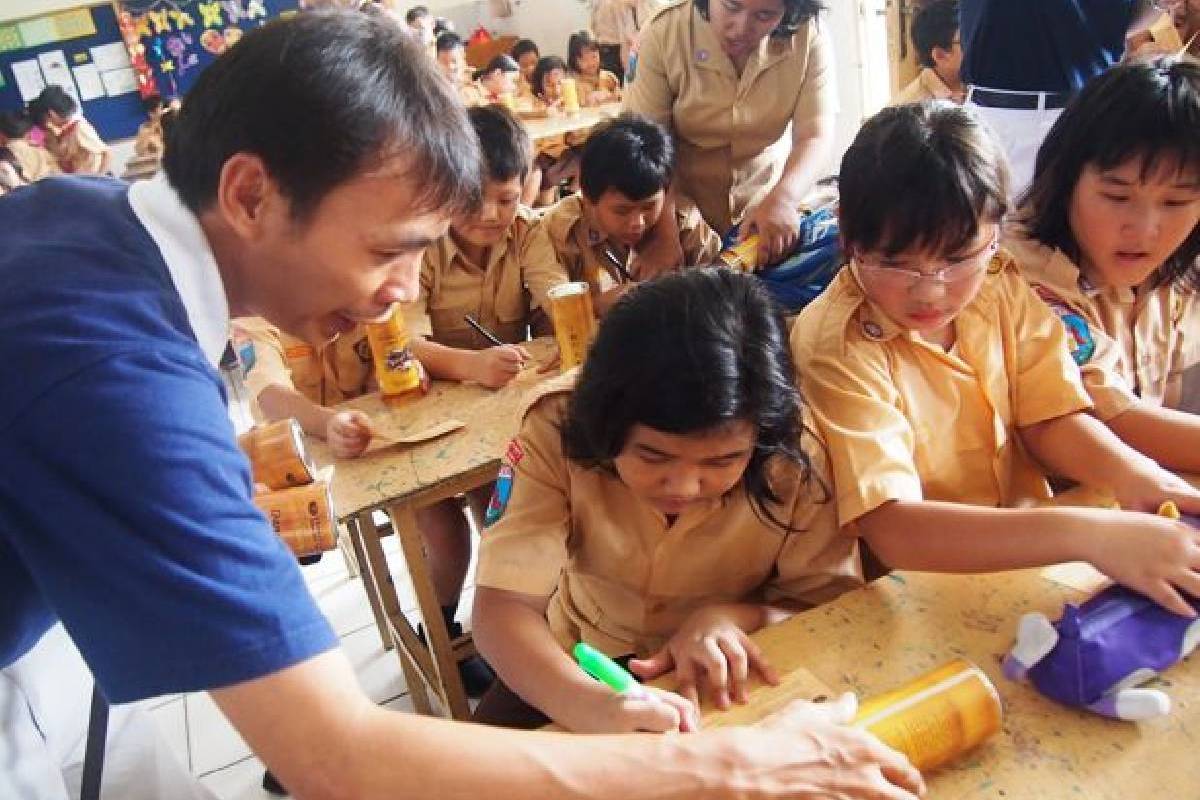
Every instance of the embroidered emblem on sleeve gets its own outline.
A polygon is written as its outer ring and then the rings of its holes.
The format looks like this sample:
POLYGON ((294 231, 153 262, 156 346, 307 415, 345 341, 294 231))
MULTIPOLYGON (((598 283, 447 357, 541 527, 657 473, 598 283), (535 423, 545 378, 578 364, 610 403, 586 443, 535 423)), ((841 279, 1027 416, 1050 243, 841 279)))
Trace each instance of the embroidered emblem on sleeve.
POLYGON ((1088 363, 1094 355, 1096 347, 1095 340, 1085 319, 1077 310, 1047 287, 1040 285, 1034 285, 1034 290, 1059 318, 1067 333, 1070 354, 1077 365, 1082 366, 1088 363))
POLYGON ((514 438, 509 442, 496 480, 494 489, 484 515, 484 527, 489 527, 502 517, 506 509, 511 496, 515 473, 515 467, 523 458, 525 454, 522 445, 514 438))

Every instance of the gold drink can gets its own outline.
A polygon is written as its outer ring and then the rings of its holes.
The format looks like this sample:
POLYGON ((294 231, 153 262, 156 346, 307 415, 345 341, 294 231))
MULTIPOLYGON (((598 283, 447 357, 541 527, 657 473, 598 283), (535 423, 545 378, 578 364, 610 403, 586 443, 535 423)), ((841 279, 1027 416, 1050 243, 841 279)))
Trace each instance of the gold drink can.
POLYGON ((758 266, 758 254, 759 238, 758 234, 752 234, 742 241, 725 248, 718 256, 718 260, 727 267, 747 272, 754 271, 758 266))
POLYGON ((578 113, 580 110, 580 105, 577 84, 574 78, 567 77, 562 80, 561 91, 561 96, 563 111, 568 114, 578 113))
POLYGON ((333 550, 336 546, 336 518, 334 514, 330 485, 322 480, 312 484, 259 494, 254 497, 255 504, 265 515, 274 530, 297 557, 301 557, 333 550))
POLYGON ((307 453, 301 429, 296 419, 289 418, 257 426, 238 437, 238 443, 249 459, 254 482, 266 485, 272 491, 311 483, 315 475, 315 466, 307 453))
POLYGON ((548 290, 550 311, 560 352, 561 370, 565 372, 583 362, 596 330, 596 325, 588 282, 563 283, 548 290))
POLYGON ((905 754, 913 765, 922 771, 931 770, 950 762, 996 733, 1001 727, 1002 709, 998 693, 984 672, 969 661, 957 659, 918 678, 902 688, 867 701, 860 708, 853 725, 869 731, 888 745, 905 754))
POLYGON ((367 335, 375 366, 376 377, 382 394, 386 396, 402 395, 420 387, 420 370, 412 354, 400 307, 396 304, 391 315, 385 322, 367 324, 367 335))

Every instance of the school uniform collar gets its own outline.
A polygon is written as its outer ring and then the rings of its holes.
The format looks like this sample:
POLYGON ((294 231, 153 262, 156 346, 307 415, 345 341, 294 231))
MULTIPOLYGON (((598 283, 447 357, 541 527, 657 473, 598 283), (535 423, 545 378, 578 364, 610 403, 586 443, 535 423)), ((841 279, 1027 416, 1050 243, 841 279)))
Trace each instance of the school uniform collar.
POLYGON ((157 246, 185 309, 196 339, 210 363, 217 366, 225 349, 229 333, 230 314, 228 302, 215 257, 196 216, 184 205, 164 174, 160 173, 152 179, 135 183, 129 190, 128 199, 134 214, 157 246))
POLYGON ((792 55, 800 44, 807 45, 810 26, 803 26, 795 33, 788 37, 765 36, 749 59, 739 76, 731 60, 723 51, 719 40, 709 21, 704 19, 699 10, 693 7, 691 24, 692 30, 692 52, 689 57, 696 68, 720 72, 736 82, 752 82, 761 73, 792 55))
POLYGON ((482 265, 473 264, 458 245, 452 234, 448 232, 443 238, 447 266, 458 261, 464 265, 468 265, 479 269, 485 274, 501 261, 507 252, 513 237, 516 220, 506 230, 504 236, 498 243, 490 247, 487 252, 488 262, 482 265))

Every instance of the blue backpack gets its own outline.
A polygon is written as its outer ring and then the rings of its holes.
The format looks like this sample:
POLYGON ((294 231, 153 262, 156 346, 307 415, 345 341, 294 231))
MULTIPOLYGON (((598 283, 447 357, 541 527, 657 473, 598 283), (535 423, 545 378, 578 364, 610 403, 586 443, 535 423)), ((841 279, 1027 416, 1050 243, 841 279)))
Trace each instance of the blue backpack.
MULTIPOLYGON (((842 255, 839 240, 839 225, 831 204, 802 214, 798 239, 793 251, 779 263, 756 273, 771 294, 789 315, 796 313, 822 293, 839 271, 842 263, 842 255)), ((726 248, 737 241, 739 226, 734 226, 722 241, 726 248)))

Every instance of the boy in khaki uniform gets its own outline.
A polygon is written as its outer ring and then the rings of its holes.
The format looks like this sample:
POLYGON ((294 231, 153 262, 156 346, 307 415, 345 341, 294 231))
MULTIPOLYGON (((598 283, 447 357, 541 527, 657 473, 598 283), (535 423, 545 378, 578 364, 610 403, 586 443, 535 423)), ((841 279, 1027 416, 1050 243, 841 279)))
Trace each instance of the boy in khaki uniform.
POLYGON ((34 123, 46 130, 45 147, 55 158, 62 171, 69 174, 108 174, 111 166, 111 152, 92 125, 80 114, 78 103, 59 86, 49 86, 30 104, 30 113, 34 123))
POLYGON ((532 402, 506 454, 481 545, 474 616, 476 642, 502 679, 479 704, 476 721, 527 726, 550 720, 577 732, 694 730, 698 693, 710 694, 721 709, 746 700, 746 680, 751 669, 773 683, 779 678, 747 636, 754 630, 862 584, 856 540, 839 532, 820 447, 808 437, 788 373, 785 325, 755 278, 723 269, 695 269, 638 286, 604 321, 581 371, 566 374, 532 402), (628 667, 644 680, 675 669, 681 693, 651 689, 655 702, 618 695, 582 672, 567 653, 580 640, 614 657, 637 656, 628 667), (705 648, 710 635, 722 640, 719 658, 705 648))
POLYGON ((775 258, 786 252, 797 231, 795 211, 820 174, 833 138, 833 120, 838 104, 831 45, 811 4, 794 0, 785 0, 781 16, 760 32, 758 22, 746 22, 745 42, 729 43, 717 32, 732 13, 726 3, 697 0, 676 3, 662 10, 641 29, 634 67, 626 75, 624 106, 671 127, 678 153, 676 191, 700 208, 706 222, 722 235, 745 217, 768 239, 775 237, 776 217, 791 229, 791 237, 770 250, 775 258))
POLYGON ((319 347, 283 332, 260 317, 243 317, 233 321, 234 335, 247 337, 253 347, 253 363, 245 379, 256 423, 294 417, 307 434, 326 440, 336 458, 356 458, 368 447, 372 432, 369 416, 359 411, 335 411, 332 407, 376 389, 373 362, 364 326, 360 325, 319 347))
MULTIPOLYGON (((573 281, 586 281, 592 290, 595 309, 602 314, 633 283, 638 270, 638 248, 662 215, 673 173, 674 153, 671 139, 664 127, 641 115, 626 113, 595 128, 584 147, 581 162, 581 192, 563 199, 545 213, 542 221, 559 259, 573 281)), ((689 213, 674 211, 686 265, 712 264, 720 250, 720 239, 694 210, 689 213)))
POLYGON ((1010 256, 997 252, 1000 222, 1007 207, 1008 177, 999 146, 974 116, 954 106, 908 106, 887 108, 866 123, 843 158, 839 184, 841 233, 850 261, 823 295, 803 310, 793 326, 791 344, 802 387, 828 445, 841 525, 854 524, 879 558, 892 568, 950 572, 993 571, 1081 560, 1177 613, 1191 613, 1176 587, 1189 591, 1200 585, 1191 527, 1152 514, 1166 500, 1200 510, 1200 492, 1126 445, 1088 412, 1092 406, 1069 354, 1063 327, 1023 280, 1010 256), (1042 468, 1086 485, 1112 487, 1123 511, 1101 509, 1003 507, 1050 496, 1042 468))
POLYGON ((962 49, 959 33, 959 5, 957 0, 936 0, 921 7, 914 18, 912 26, 912 44, 922 68, 918 76, 899 92, 892 104, 900 104, 930 100, 947 100, 961 105, 965 100, 965 89, 960 76, 962 49))
POLYGON ((1168 58, 1146 63, 1122 63, 1090 83, 1057 120, 1039 154, 1037 171, 1012 245, 1026 278, 1061 319, 1074 346, 1072 353, 1100 416, 1123 440, 1166 467, 1187 472, 1200 471, 1200 318, 1200 301, 1195 290, 1200 274, 1200 163, 1196 148, 1196 119, 1200 117, 1200 65, 1168 58))

